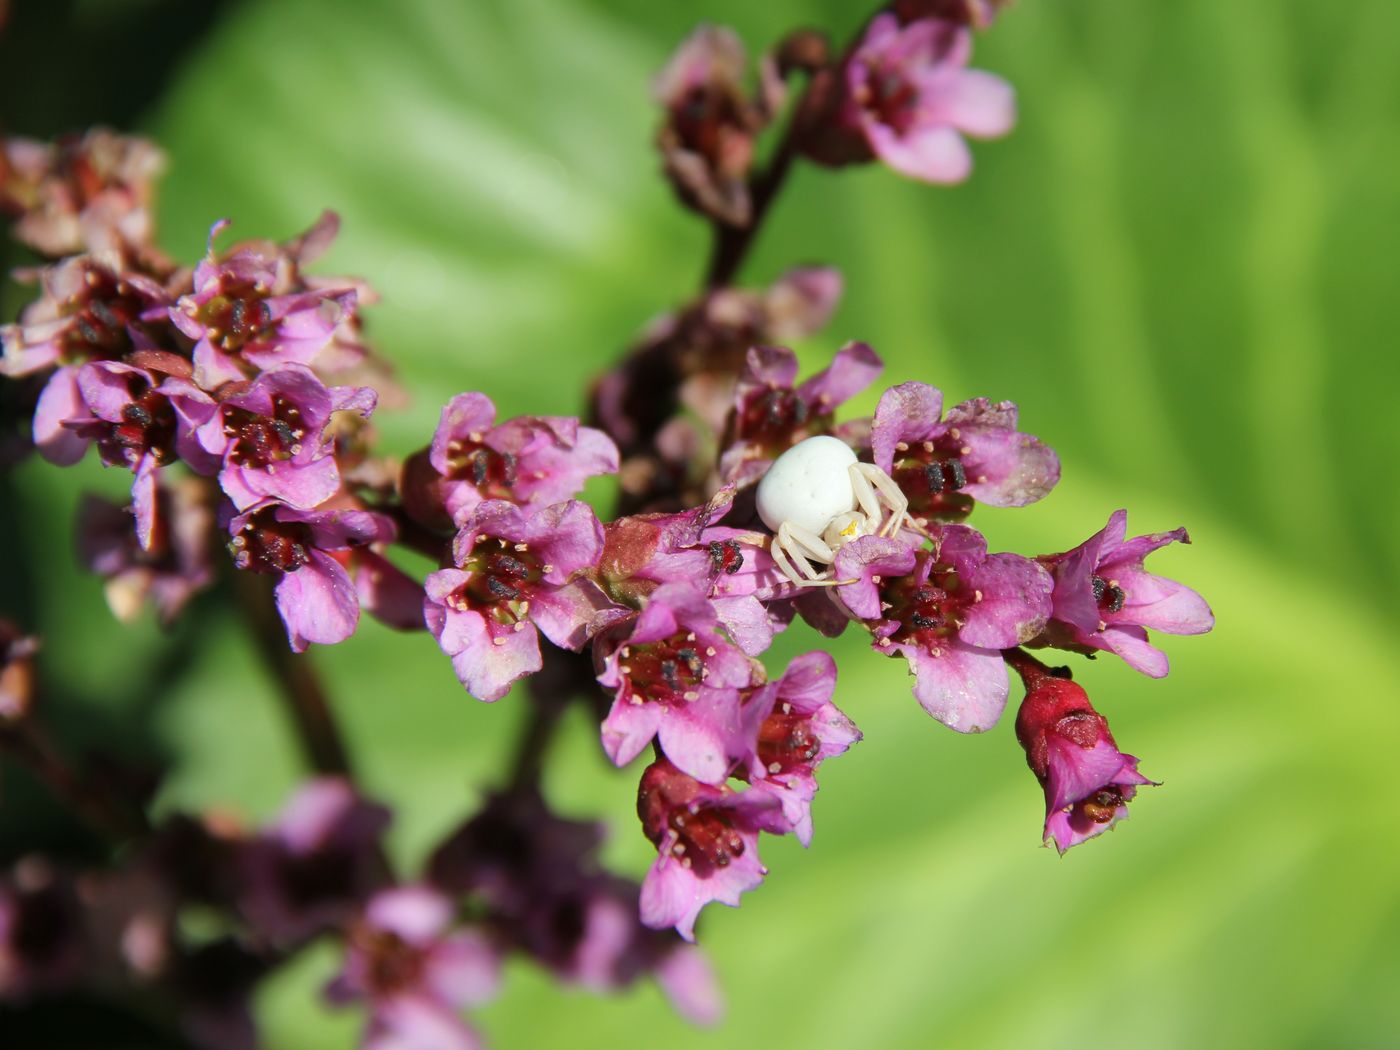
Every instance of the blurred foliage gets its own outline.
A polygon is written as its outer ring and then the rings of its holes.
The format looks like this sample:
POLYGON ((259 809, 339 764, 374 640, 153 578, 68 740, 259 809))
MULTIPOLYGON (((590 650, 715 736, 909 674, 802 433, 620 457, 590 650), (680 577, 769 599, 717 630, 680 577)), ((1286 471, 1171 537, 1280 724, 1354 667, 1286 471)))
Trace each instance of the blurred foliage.
MULTIPOLYGON (((1040 795, 1009 730, 963 739, 931 723, 910 697, 902 666, 842 641, 839 699, 867 740, 823 771, 813 850, 768 839, 769 882, 736 913, 713 907, 700 928, 732 1000, 729 1022, 713 1033, 686 1028, 651 988, 617 1001, 564 992, 523 964, 479 1020, 496 1046, 943 1046, 972 1047, 1391 1046, 1400 1028, 1400 845, 1391 772, 1400 721, 1388 660, 1396 621, 1394 343, 1400 312, 1385 251, 1400 225, 1400 66, 1393 60, 1400 10, 1385 0, 1357 0, 1345 12, 1302 0, 1126 4, 1119 0, 1025 0, 979 43, 975 64, 1004 74, 1020 91, 1021 125, 1008 141, 978 146, 974 180, 954 190, 931 190, 878 170, 797 172, 746 274, 761 284, 794 262, 834 260, 848 274, 848 298, 827 334, 802 351, 815 368, 848 337, 869 340, 888 361, 888 380, 927 379, 955 399, 984 394, 1020 401, 1025 426, 1061 451, 1066 479, 1046 503, 1023 512, 979 512, 994 547, 1045 552, 1071 547, 1125 505, 1135 532, 1189 525, 1195 545, 1156 555, 1158 570, 1194 583, 1216 606, 1218 629, 1205 639, 1166 639, 1175 673, 1156 684, 1106 660, 1075 667, 1120 739, 1165 786, 1144 793, 1127 825, 1061 860, 1038 846, 1040 795)), ((257 0, 225 9, 213 32, 175 55, 176 69, 141 123, 172 155, 161 220, 170 246, 192 260, 214 218, 232 216, 236 235, 291 236, 328 205, 342 212, 345 233, 322 270, 363 273, 385 293, 370 322, 415 398, 411 409, 379 419, 388 446, 401 453, 425 441, 447 396, 484 388, 506 413, 575 411, 585 382, 623 349, 644 320, 693 293, 708 242, 703 226, 674 207, 650 150, 649 78, 697 19, 732 23, 756 50, 799 23, 848 34, 864 11, 848 0, 658 4, 648 0, 257 0)), ((95 582, 76 571, 67 538, 78 482, 118 490, 123 479, 29 464, 15 478, 7 605, 29 601, 65 737, 174 756, 162 807, 224 806, 257 818, 273 811, 300 771, 252 648, 213 599, 173 638, 111 622, 95 582)), ((411 865, 501 771, 520 705, 470 701, 431 642, 369 626, 336 653, 319 653, 372 793, 398 805, 394 852, 411 865)), ((612 861, 640 877, 650 850, 631 817, 634 774, 610 771, 581 715, 560 743, 548 786, 560 808, 613 820, 612 861)), ((344 1046, 359 1021, 309 1004, 336 961, 329 949, 309 954, 262 997, 272 1047, 344 1046)), ((52 814, 11 776, 0 820, 5 848, 44 840, 52 814)), ((61 111, 116 120, 104 99, 73 93, 61 111)), ((794 630, 769 663, 816 644, 794 630)))

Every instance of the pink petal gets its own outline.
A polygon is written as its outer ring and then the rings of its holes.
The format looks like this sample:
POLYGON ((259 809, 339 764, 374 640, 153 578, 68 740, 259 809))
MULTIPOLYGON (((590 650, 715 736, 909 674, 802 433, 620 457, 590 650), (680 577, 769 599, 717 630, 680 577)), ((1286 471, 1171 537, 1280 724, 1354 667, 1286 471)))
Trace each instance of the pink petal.
POLYGON ((309 643, 336 644, 352 636, 358 623, 359 607, 354 586, 346 570, 334 559, 321 550, 310 551, 310 562, 297 571, 284 574, 275 591, 277 608, 287 629, 292 650, 303 652, 309 643))

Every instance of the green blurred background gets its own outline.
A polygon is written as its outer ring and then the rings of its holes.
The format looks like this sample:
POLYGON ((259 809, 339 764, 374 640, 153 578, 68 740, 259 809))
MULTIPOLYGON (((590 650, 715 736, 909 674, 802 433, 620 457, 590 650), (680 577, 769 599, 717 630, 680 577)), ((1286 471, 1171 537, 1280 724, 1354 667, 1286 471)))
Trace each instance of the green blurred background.
MULTIPOLYGON (((975 62, 1017 85, 1022 115, 1010 139, 978 146, 975 178, 954 190, 916 186, 879 169, 796 172, 744 276, 761 285, 795 262, 834 261, 847 274, 848 294, 830 329, 801 352, 814 368, 848 338, 866 339, 886 358, 888 381, 929 380, 955 400, 982 394, 1019 401, 1024 426, 1061 452, 1065 479, 1048 500, 1024 512, 978 512, 995 548, 1050 552, 1074 545, 1126 505, 1134 533, 1188 525, 1195 544, 1155 555, 1156 570, 1196 585, 1218 614, 1212 636, 1164 640, 1174 673, 1154 683, 1107 659, 1076 668, 1120 740, 1164 786, 1144 793, 1120 829, 1062 859, 1039 847, 1040 793, 1007 726, 975 739, 948 733, 919 711, 902 667, 843 639, 838 698, 867 739, 823 771, 812 850, 768 839, 769 881, 736 912, 712 906, 700 928, 731 1001, 728 1022, 714 1032, 687 1028, 650 985, 614 1000, 562 990, 522 963, 478 1021, 495 1046, 1391 1047, 1400 1044, 1400 860, 1394 768, 1400 716, 1391 660, 1400 547, 1396 542, 1395 252, 1400 224, 1400 10, 1389 0, 1330 5, 1301 0, 1025 0, 979 41, 975 62)), ((154 0, 19 2, 1 76, 6 127, 36 134, 104 120, 153 134, 172 157, 160 215, 167 245, 194 260, 214 218, 232 217, 236 236, 292 236, 328 205, 343 215, 343 236, 320 270, 363 274, 384 293, 369 322, 414 397, 410 408, 378 419, 390 450, 422 445, 450 394, 482 388, 508 413, 577 411, 585 381, 612 360, 646 319, 693 294, 709 242, 701 224, 675 208, 650 149, 649 78, 697 20, 732 24, 755 50, 802 23, 847 35, 866 12, 851 0, 395 0, 277 0, 201 5, 154 0)), ((271 814, 303 771, 257 658, 218 600, 205 600, 175 633, 118 627, 71 553, 71 515, 80 489, 123 487, 90 463, 68 472, 31 462, 4 481, 5 608, 44 635, 46 687, 64 739, 173 761, 159 804, 271 814)), ((393 852, 411 865, 501 773, 522 704, 471 701, 427 636, 397 636, 369 622, 349 644, 319 654, 371 793, 397 805, 393 852)), ((570 724, 547 777, 551 798, 566 812, 611 820, 610 862, 639 878, 651 852, 631 815, 636 771, 612 772, 582 716, 570 724)), ((269 1046, 297 1050, 349 1045, 360 1017, 325 1013, 313 997, 337 963, 328 949, 312 952, 260 995, 269 1046)), ((34 786, 4 769, 2 849, 65 848, 73 831, 34 786)), ((784 636, 770 664, 817 643, 804 628, 784 636)))

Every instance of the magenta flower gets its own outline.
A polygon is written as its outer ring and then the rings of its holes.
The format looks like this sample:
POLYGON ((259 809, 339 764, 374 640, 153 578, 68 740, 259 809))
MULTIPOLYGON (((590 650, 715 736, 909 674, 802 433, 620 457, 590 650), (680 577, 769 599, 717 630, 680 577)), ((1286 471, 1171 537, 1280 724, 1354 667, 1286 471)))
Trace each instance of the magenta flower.
POLYGON ((114 615, 123 622, 131 622, 149 601, 163 626, 171 624, 194 595, 211 585, 213 577, 210 555, 215 518, 202 485, 186 477, 170 485, 156 478, 154 523, 148 548, 142 548, 133 528, 133 518, 128 509, 89 494, 79 506, 78 552, 85 566, 105 581, 105 596, 114 615))
POLYGON ((657 138, 666 173, 683 204, 734 227, 748 224, 752 210, 747 179, 753 161, 756 136, 781 100, 781 84, 770 74, 764 80, 770 96, 755 104, 745 94, 747 61, 743 44, 732 29, 702 24, 679 47, 657 79, 653 93, 667 112, 657 138))
POLYGON ((722 783, 729 773, 735 758, 742 756, 739 690, 750 686, 754 673, 748 657, 719 630, 718 616, 701 589, 692 583, 671 583, 655 589, 637 618, 608 630, 595 645, 595 660, 601 668, 597 680, 614 694, 614 702, 602 725, 602 746, 615 765, 626 765, 655 738, 670 761, 685 773, 707 783, 722 783))
POLYGON ((835 409, 873 383, 884 367, 880 359, 866 343, 850 343, 836 354, 830 366, 794 387, 799 363, 792 351, 781 347, 754 347, 749 351, 746 366, 737 383, 733 409, 722 444, 721 475, 728 482, 746 483, 759 477, 767 463, 796 442, 816 434, 841 433, 834 421, 835 409))
POLYGON ((35 417, 35 435, 61 425, 82 440, 94 442, 105 465, 125 466, 135 473, 131 494, 141 547, 150 549, 155 525, 155 471, 178 456, 198 464, 204 456, 193 435, 193 426, 214 410, 211 400, 182 379, 168 377, 158 385, 152 372, 118 361, 95 361, 78 369, 76 387, 81 400, 73 414, 61 420, 48 416, 43 401, 35 417), (172 395, 181 397, 181 409, 172 402, 172 395))
POLYGON ((1211 631, 1215 620, 1209 606, 1196 591, 1172 580, 1148 573, 1143 564, 1146 555, 1173 542, 1190 543, 1185 528, 1126 540, 1126 510, 1114 511, 1105 528, 1071 551, 1038 559, 1054 576, 1052 621, 1040 643, 1081 652, 1108 651, 1119 655, 1133 668, 1156 679, 1167 675, 1169 668, 1167 655, 1149 643, 1146 628, 1176 635, 1193 635, 1211 631))
POLYGON ((643 882, 640 903, 642 922, 657 929, 673 926, 684 939, 694 941, 694 924, 701 909, 713 899, 737 908, 741 894, 758 886, 767 872, 758 857, 758 832, 784 834, 790 831, 777 796, 752 789, 740 792, 699 782, 662 757, 648 767, 639 786, 638 811, 646 837, 658 848, 658 856, 643 882))
POLYGON ((928 384, 909 382, 888 389, 881 397, 872 423, 871 442, 875 464, 892 476, 910 500, 910 515, 927 520, 960 520, 971 511, 974 500, 996 507, 1021 507, 1045 497, 1060 478, 1060 464, 1057 455, 1035 437, 1017 432, 1018 410, 1012 402, 993 403, 982 397, 958 404, 942 420, 942 393, 928 384))
POLYGON ((391 817, 387 808, 360 798, 347 781, 332 776, 308 781, 290 799, 276 820, 245 845, 238 860, 242 877, 237 884, 244 913, 263 934, 277 943, 294 944, 319 932, 345 923, 383 880, 379 843, 391 817))
POLYGON ((1042 673, 1023 671, 1029 691, 1016 718, 1016 734, 1027 754, 1027 762, 1044 788, 1046 802, 1045 841, 1053 841, 1060 853, 1103 832, 1127 816, 1127 805, 1141 785, 1156 785, 1137 771, 1137 758, 1119 752, 1104 717, 1094 710, 1084 690, 1074 682, 1042 673))
POLYGON ((308 367, 288 364, 261 373, 245 391, 223 398, 218 413, 198 429, 201 448, 221 461, 220 485, 240 512, 265 499, 274 499, 301 510, 312 510, 328 500, 340 490, 340 474, 334 454, 334 441, 324 434, 334 411, 353 411, 368 419, 375 405, 375 392, 367 387, 326 387, 308 367))
POLYGON ((212 243, 228 222, 222 219, 210 229, 208 254, 194 271, 194 292, 184 296, 168 311, 170 319, 180 331, 196 342, 193 353, 195 380, 203 388, 213 390, 223 383, 247 379, 249 369, 260 370, 287 363, 310 364, 330 342, 338 326, 357 304, 354 289, 335 291, 300 291, 284 295, 273 294, 279 278, 277 259, 247 246, 221 260, 216 257, 212 243))
POLYGON ((436 498, 451 519, 458 523, 484 500, 504 500, 539 506, 567 501, 581 491, 586 478, 617 472, 619 455, 610 438, 594 428, 581 426, 573 417, 520 417, 495 425, 496 407, 485 394, 467 393, 456 396, 444 408, 428 454, 431 467, 438 476, 436 498))
POLYGON ((370 1021, 360 1045, 367 1050, 474 1050, 482 1045, 479 1037, 458 1014, 462 1008, 486 1002, 495 995, 499 982, 500 959, 487 939, 473 930, 453 929, 454 907, 450 899, 425 886, 405 885, 383 890, 370 899, 360 920, 350 932, 343 972, 326 988, 327 999, 337 1004, 368 1000, 370 1021))
POLYGON ((966 68, 972 45, 971 31, 964 25, 940 18, 923 18, 902 26, 893 14, 877 15, 846 67, 844 105, 838 117, 842 124, 862 135, 869 150, 898 173, 931 183, 957 183, 967 178, 973 163, 964 135, 987 139, 1008 133, 1015 121, 1014 91, 1004 80, 991 74, 966 68))
POLYGON ((394 523, 382 514, 356 510, 303 511, 269 500, 255 505, 231 520, 229 546, 236 568, 281 575, 275 589, 277 607, 287 629, 291 648, 301 653, 309 643, 336 644, 351 636, 357 627, 360 610, 356 589, 345 567, 332 553, 394 539, 394 523))
POLYGON ((858 539, 840 549, 835 564, 836 578, 856 580, 836 590, 853 615, 870 623, 877 651, 905 656, 916 679, 914 694, 928 713, 958 732, 982 732, 997 724, 1005 705, 1010 687, 1000 651, 1026 642, 1042 631, 1050 612, 1051 578, 1035 561, 1010 553, 988 555, 985 537, 965 525, 942 526, 934 537, 935 551, 914 551, 874 536, 858 539))
POLYGON ((425 619, 467 691, 482 701, 496 701, 505 695, 513 682, 542 668, 538 632, 560 647, 578 651, 586 640, 596 615, 609 604, 595 582, 578 576, 596 567, 604 544, 602 528, 590 507, 574 500, 532 510, 499 499, 480 503, 464 520, 454 545, 455 567, 434 572, 426 579, 425 619))
POLYGON ((862 736, 856 726, 831 702, 837 679, 835 660, 824 652, 811 652, 795 658, 778 681, 762 687, 746 702, 744 716, 753 733, 754 747, 749 758, 748 778, 755 790, 768 790, 780 799, 785 819, 803 846, 810 845, 812 834, 811 804, 818 787, 815 777, 816 768, 823 760, 843 753, 862 736))

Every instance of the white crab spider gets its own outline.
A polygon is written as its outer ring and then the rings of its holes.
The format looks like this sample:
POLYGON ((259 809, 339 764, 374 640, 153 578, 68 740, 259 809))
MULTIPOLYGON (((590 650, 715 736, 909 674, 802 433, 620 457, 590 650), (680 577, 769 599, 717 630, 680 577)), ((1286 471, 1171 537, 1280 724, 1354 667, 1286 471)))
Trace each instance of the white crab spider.
POLYGON ((774 535, 770 552, 779 571, 796 586, 832 586, 845 581, 831 580, 829 568, 818 572, 813 563, 830 567, 841 545, 859 537, 871 535, 894 536, 907 520, 908 500, 890 476, 874 464, 860 463, 852 450, 841 440, 826 435, 804 439, 780 455, 760 481, 756 495, 758 515, 774 535))

